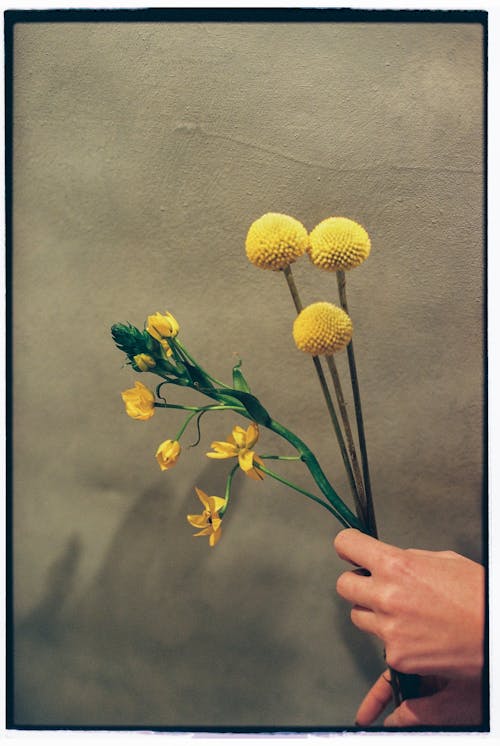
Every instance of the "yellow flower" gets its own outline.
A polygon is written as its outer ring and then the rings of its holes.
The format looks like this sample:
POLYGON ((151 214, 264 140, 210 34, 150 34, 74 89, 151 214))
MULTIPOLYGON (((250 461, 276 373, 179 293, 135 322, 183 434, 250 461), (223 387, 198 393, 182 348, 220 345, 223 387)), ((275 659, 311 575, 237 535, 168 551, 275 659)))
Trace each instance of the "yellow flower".
POLYGON ((147 387, 136 380, 134 388, 123 391, 121 395, 126 407, 126 411, 129 416, 138 420, 149 420, 153 415, 155 410, 154 403, 155 398, 153 392, 147 387))
POLYGON ((155 360, 149 355, 140 353, 134 356, 134 361, 136 365, 141 371, 145 372, 156 366, 155 360))
POLYGON ((156 458, 161 469, 163 471, 170 469, 176 464, 181 452, 181 447, 178 441, 172 440, 169 439, 160 444, 156 453, 156 458))
POLYGON ((351 319, 342 309, 328 302, 316 302, 303 309, 295 320, 293 327, 293 335, 296 345, 299 349, 312 355, 331 354, 344 348, 351 340, 353 328, 351 319))
POLYGON ((350 219, 342 217, 330 217, 318 224, 312 231, 309 238, 310 242, 308 250, 311 261, 319 268, 331 271, 348 270, 358 266, 369 256, 371 245, 369 235, 361 225, 350 219))
POLYGON ((148 317, 147 322, 146 331, 161 344, 167 356, 173 355, 168 343, 166 340, 177 335, 180 327, 173 315, 166 311, 164 315, 158 312, 148 317))
POLYGON ((290 216, 278 213, 267 213, 252 224, 248 232, 246 240, 246 253, 249 260, 255 265, 264 269, 279 270, 284 268, 301 256, 306 251, 309 242, 307 230, 299 221, 290 216))
POLYGON ((262 459, 251 450, 257 441, 259 436, 258 424, 253 423, 245 430, 240 425, 233 428, 232 434, 228 436, 227 441, 215 441, 211 443, 211 447, 216 452, 210 452, 206 454, 209 458, 221 459, 237 457, 239 461, 239 465, 246 475, 255 480, 263 480, 263 474, 254 467, 254 462, 264 465, 262 459))
POLYGON ((203 513, 198 515, 187 515, 187 519, 190 524, 197 529, 201 529, 193 536, 200 536, 209 535, 209 546, 215 546, 221 537, 222 528, 221 527, 222 519, 219 515, 219 511, 225 506, 226 502, 224 499, 216 496, 209 496, 199 488, 195 488, 198 496, 204 507, 203 513))

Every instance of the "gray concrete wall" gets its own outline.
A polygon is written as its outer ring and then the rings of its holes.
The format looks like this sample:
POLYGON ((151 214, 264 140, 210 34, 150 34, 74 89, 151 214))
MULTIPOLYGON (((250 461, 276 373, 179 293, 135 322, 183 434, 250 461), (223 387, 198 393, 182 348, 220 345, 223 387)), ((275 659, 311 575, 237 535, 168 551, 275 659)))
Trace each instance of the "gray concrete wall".
MULTIPOLYGON (((295 349, 291 335, 293 307, 282 275, 255 269, 244 257, 244 239, 250 223, 266 211, 288 212, 310 228, 328 215, 346 215, 362 223, 373 238, 370 260, 347 276, 380 536, 401 546, 456 550, 478 560, 481 555, 483 312, 482 28, 476 24, 27 24, 15 28, 14 177, 14 533, 16 637, 16 720, 22 724, 350 726, 359 700, 384 664, 380 645, 351 627, 348 607, 335 596, 335 581, 343 566, 330 546, 339 526, 319 507, 277 485, 240 478, 222 541, 214 550, 192 535, 184 514, 198 509, 193 484, 220 495, 226 466, 203 457, 212 438, 224 438, 236 421, 228 415, 204 420, 201 447, 186 450, 174 471, 161 473, 153 457, 158 443, 175 434, 181 418, 161 412, 147 423, 131 421, 124 412, 119 393, 138 377, 126 368, 108 333, 112 322, 129 320, 140 327, 149 313, 169 309, 181 323, 183 342, 216 376, 228 380, 238 352, 253 389, 276 418, 298 432, 313 447, 339 492, 348 500, 348 488, 310 360, 295 349)), ((305 302, 336 299, 335 279, 301 259, 294 272, 305 302)), ((260 450, 273 451, 276 441, 264 434, 260 450)), ((298 466, 285 472, 308 484, 298 466)))

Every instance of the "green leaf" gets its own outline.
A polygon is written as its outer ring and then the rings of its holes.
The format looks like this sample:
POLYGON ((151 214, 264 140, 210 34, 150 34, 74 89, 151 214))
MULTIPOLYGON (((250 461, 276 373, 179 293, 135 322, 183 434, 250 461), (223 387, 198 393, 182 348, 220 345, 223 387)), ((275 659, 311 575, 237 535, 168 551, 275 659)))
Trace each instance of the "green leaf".
POLYGON ((243 405, 253 420, 259 424, 266 426, 271 422, 271 418, 267 410, 263 407, 258 399, 252 394, 234 389, 217 389, 217 397, 224 401, 224 397, 236 399, 243 405))
POLYGON ((238 364, 233 367, 232 375, 233 379, 233 386, 236 390, 248 393, 250 393, 250 388, 241 370, 242 361, 240 360, 238 364))

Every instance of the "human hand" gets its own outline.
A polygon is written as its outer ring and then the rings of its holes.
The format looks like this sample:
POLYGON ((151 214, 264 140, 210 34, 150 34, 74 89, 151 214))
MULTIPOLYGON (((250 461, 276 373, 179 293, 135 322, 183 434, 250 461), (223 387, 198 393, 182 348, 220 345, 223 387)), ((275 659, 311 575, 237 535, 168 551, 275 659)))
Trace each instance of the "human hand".
POLYGON ((426 675, 441 675, 449 678, 478 677, 482 670, 485 603, 484 567, 452 551, 436 552, 413 549, 404 550, 382 542, 353 529, 345 529, 337 535, 334 545, 339 557, 368 570, 371 575, 365 576, 355 570, 342 573, 337 582, 337 593, 354 604, 350 618, 358 628, 376 635, 384 642, 388 666, 398 671, 426 675))
MULTIPOLYGON (((384 720, 383 725, 387 727, 452 726, 480 726, 483 719, 481 678, 467 679, 447 679, 439 677, 426 677, 422 679, 423 696, 406 700, 384 720)), ((392 690, 389 680, 390 673, 388 669, 374 684, 360 705, 356 717, 356 724, 361 727, 366 727, 374 722, 392 700, 392 690)))

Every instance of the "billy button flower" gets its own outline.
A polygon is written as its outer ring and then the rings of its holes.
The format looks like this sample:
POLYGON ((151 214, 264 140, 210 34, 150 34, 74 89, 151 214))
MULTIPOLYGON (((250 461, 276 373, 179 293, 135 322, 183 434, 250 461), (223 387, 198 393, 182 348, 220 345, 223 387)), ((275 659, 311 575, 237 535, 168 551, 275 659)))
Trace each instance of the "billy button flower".
POLYGON ((172 352, 166 339, 177 336, 180 328, 178 323, 171 313, 167 312, 164 314, 157 312, 147 318, 147 322, 146 331, 155 339, 160 343, 167 356, 171 356, 172 352))
POLYGON ((204 507, 202 514, 191 515, 187 515, 187 519, 190 524, 197 529, 201 529, 193 536, 209 536, 209 546, 215 546, 221 537, 222 530, 221 526, 222 522, 221 514, 226 504, 226 500, 216 496, 209 496, 201 489, 195 488, 197 494, 204 507))
POLYGON ((178 441, 169 439, 160 444, 156 453, 156 458, 161 470, 165 471, 175 466, 179 458, 181 451, 181 447, 178 441))
POLYGON ((246 238, 246 253, 249 261, 260 268, 274 270, 282 270, 301 256, 306 250, 308 246, 308 234, 306 229, 299 221, 292 217, 281 213, 266 213, 251 225, 246 238))
POLYGON ((351 318, 340 308, 331 303, 325 302, 317 302, 308 306, 301 311, 295 320, 293 327, 293 335, 296 346, 301 350, 313 355, 330 354, 343 349, 351 339, 353 330, 351 318))
POLYGON ((353 220, 343 217, 330 217, 319 223, 310 233, 308 253, 311 260, 317 267, 330 271, 348 270, 357 267, 370 255, 371 243, 367 231, 359 224, 353 220))
POLYGON ((262 459, 251 450, 257 441, 259 436, 259 431, 257 423, 251 423, 247 430, 239 426, 233 427, 232 434, 228 436, 227 441, 215 441, 211 443, 211 447, 215 451, 206 453, 209 458, 219 459, 223 459, 235 457, 238 458, 240 468, 244 471, 246 475, 255 480, 262 480, 263 476, 261 472, 254 468, 254 462, 263 465, 262 459))
POLYGON ((123 391, 121 396, 126 408, 126 412, 131 418, 144 421, 149 419, 154 415, 155 407, 155 398, 153 392, 141 382, 135 381, 134 388, 123 391))

